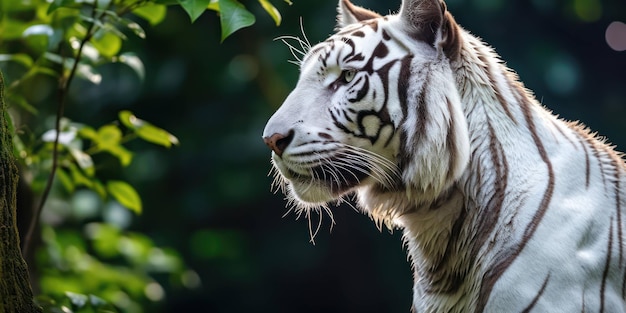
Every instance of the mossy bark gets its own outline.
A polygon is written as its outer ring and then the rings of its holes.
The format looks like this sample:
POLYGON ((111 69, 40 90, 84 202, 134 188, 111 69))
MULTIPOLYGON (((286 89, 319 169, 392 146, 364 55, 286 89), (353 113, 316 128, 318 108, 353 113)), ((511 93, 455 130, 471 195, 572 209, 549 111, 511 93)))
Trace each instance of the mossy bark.
POLYGON ((0 72, 0 313, 22 313, 41 312, 42 310, 34 303, 32 290, 30 284, 27 266, 21 254, 16 219, 16 191, 18 180, 18 174, 12 153, 13 146, 7 118, 8 114, 4 100, 4 78, 0 72))

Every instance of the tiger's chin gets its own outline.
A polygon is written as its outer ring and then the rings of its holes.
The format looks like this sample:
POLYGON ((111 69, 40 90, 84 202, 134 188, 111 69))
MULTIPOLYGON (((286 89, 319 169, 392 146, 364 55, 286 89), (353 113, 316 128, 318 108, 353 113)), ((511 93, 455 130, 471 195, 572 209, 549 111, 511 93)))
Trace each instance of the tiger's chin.
POLYGON ((330 189, 325 186, 317 185, 313 185, 309 183, 296 181, 289 181, 289 193, 299 205, 304 207, 315 206, 319 206, 324 205, 329 202, 334 201, 341 197, 343 195, 336 195, 332 193, 330 189))
POLYGON ((297 207, 306 208, 324 206, 329 202, 340 201, 343 196, 351 192, 362 184, 362 181, 367 179, 368 174, 363 172, 355 173, 351 172, 347 173, 343 173, 339 170, 329 171, 328 166, 322 165, 306 169, 292 169, 280 161, 274 160, 274 166, 278 173, 275 173, 284 187, 287 187, 289 195, 295 203, 297 207), (299 173, 304 171, 306 174, 299 173))
POLYGON ((307 205, 323 205, 329 202, 338 200, 360 185, 360 179, 355 178, 351 180, 346 179, 342 180, 333 178, 319 178, 320 174, 308 177, 291 173, 287 175, 283 174, 283 178, 286 179, 289 187, 290 194, 299 202, 305 203, 307 205))

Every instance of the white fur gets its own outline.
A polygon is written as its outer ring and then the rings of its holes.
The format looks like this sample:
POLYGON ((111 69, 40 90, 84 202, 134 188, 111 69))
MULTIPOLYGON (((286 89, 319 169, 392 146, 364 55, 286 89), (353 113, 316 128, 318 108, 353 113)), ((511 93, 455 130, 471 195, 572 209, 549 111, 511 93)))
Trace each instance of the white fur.
POLYGON ((273 161, 298 211, 310 212, 351 193, 356 193, 358 206, 378 223, 403 229, 415 277, 413 311, 420 312, 625 312, 626 254, 624 244, 626 195, 624 191, 626 166, 618 153, 581 126, 562 121, 541 106, 488 46, 459 27, 458 34, 462 44, 458 58, 450 59, 445 50, 451 34, 437 28, 434 44, 416 40, 413 32, 428 29, 415 18, 425 15, 410 11, 438 8, 439 0, 414 0, 403 2, 401 14, 378 19, 376 29, 359 23, 340 1, 340 23, 348 25, 327 41, 313 47, 303 59, 298 85, 266 125, 264 137, 292 132, 293 137, 281 156, 273 153, 273 161), (347 102, 359 89, 352 84, 336 84, 345 69, 362 69, 380 41, 382 29, 392 38, 386 44, 389 54, 373 61, 374 73, 356 72, 354 84, 367 75, 370 89, 359 102, 347 102), (384 129, 382 119, 372 117, 364 121, 364 134, 349 113, 335 113, 348 106, 356 111, 380 110, 383 85, 390 86, 386 111, 394 124, 384 129), (402 68, 397 63, 388 63, 411 55, 411 75, 404 109, 397 86, 402 68), (329 188, 329 180, 348 182, 357 177, 358 184, 338 193, 329 188), (353 52, 346 38, 354 41, 356 52, 366 56, 364 61, 336 63, 353 52), (389 81, 383 81, 377 71, 389 64, 389 81), (376 143, 365 138, 382 130, 376 143), (354 31, 362 31, 365 37, 351 36, 354 31), (420 97, 424 97, 425 109, 420 109, 420 97), (359 172, 370 172, 368 177, 360 178, 359 172), (321 175, 315 168, 321 165, 325 170, 321 175), (423 126, 424 132, 411 136, 423 126), (406 154, 413 158, 406 165, 406 154))

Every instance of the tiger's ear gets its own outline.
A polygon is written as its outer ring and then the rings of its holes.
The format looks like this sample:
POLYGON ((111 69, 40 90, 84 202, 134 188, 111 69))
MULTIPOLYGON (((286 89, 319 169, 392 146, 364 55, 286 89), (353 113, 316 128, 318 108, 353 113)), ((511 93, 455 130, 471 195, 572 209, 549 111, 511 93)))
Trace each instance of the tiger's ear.
POLYGON ((447 11, 447 7, 443 0, 403 0, 400 12, 400 17, 409 35, 417 40, 423 41, 441 50, 451 59, 456 58, 460 52, 461 45, 460 28, 451 14, 447 11))
POLYGON ((337 22, 337 30, 351 24, 370 19, 382 17, 377 13, 372 11, 355 5, 348 0, 339 0, 337 11, 338 11, 337 22))

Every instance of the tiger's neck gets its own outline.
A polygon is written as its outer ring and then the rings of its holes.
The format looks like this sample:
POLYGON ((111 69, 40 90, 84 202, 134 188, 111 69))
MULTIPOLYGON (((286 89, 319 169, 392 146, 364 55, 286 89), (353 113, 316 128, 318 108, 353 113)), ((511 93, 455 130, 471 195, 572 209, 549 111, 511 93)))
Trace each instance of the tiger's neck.
MULTIPOLYGON (((541 164, 543 160, 534 153, 525 158, 523 150, 515 145, 527 145, 535 147, 536 139, 527 131, 528 127, 538 128, 540 132, 545 125, 534 125, 537 116, 544 116, 544 111, 524 88, 515 75, 506 68, 491 49, 471 35, 463 33, 464 39, 460 54, 460 59, 452 64, 469 130, 471 155, 469 164, 463 176, 434 202, 409 206, 404 211, 395 221, 404 231, 404 236, 415 274, 415 299, 426 297, 439 297, 459 301, 458 306, 463 307, 463 301, 484 302, 479 295, 488 284, 482 284, 490 274, 488 268, 494 264, 481 264, 484 255, 480 248, 489 245, 504 245, 508 243, 489 237, 496 225, 512 213, 505 209, 505 192, 510 194, 516 192, 512 187, 521 184, 520 177, 510 165, 523 169, 528 164, 541 164), (522 151, 512 162, 510 151, 522 151), (457 295, 468 295, 461 300, 457 295)), ((522 247, 506 247, 514 250, 522 247)))

